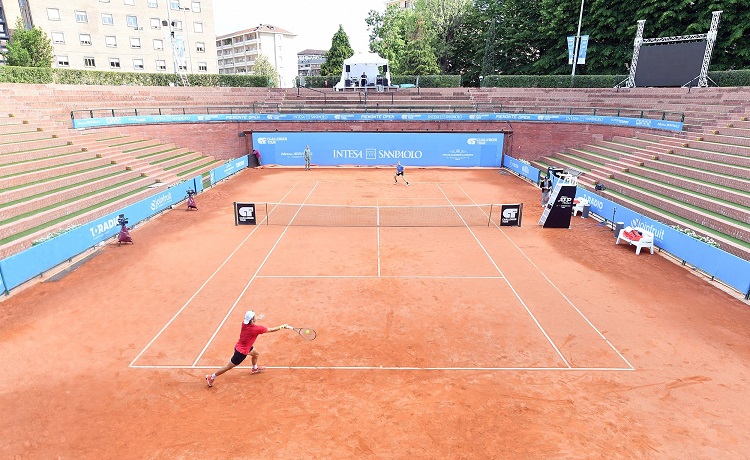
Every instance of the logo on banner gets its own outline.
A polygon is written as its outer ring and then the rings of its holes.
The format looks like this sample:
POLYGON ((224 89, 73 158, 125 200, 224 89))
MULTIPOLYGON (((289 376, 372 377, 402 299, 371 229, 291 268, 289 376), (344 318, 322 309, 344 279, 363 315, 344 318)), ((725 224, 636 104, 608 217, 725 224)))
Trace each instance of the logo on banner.
POLYGON ((255 203, 235 203, 235 217, 236 225, 256 225, 255 203))
POLYGON ((522 204, 503 204, 501 207, 501 217, 500 226, 521 226, 522 208, 522 204))

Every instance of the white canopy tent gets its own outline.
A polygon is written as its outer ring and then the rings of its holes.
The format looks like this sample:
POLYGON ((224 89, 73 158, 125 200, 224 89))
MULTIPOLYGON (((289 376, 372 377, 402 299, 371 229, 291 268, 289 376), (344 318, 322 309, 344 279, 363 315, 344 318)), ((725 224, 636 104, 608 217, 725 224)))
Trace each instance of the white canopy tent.
POLYGON ((374 86, 379 85, 388 86, 390 81, 390 74, 387 60, 374 53, 357 53, 344 61, 341 77, 340 81, 333 87, 337 90, 344 90, 344 88, 374 86), (383 73, 382 75, 379 69, 382 65, 383 73))

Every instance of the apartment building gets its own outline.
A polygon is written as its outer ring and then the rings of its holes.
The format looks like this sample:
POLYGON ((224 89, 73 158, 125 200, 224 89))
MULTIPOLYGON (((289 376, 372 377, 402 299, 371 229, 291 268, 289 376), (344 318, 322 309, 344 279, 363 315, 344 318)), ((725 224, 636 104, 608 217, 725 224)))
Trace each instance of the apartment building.
POLYGON ((218 64, 218 73, 223 74, 253 74, 256 59, 261 54, 265 56, 278 73, 279 87, 293 87, 298 67, 295 40, 296 35, 288 31, 272 25, 262 24, 253 28, 239 31, 216 37, 216 53, 218 64))
POLYGON ((385 0, 386 8, 392 5, 396 5, 398 8, 403 9, 413 9, 414 7, 415 1, 413 0, 387 0, 386 2, 385 0))
POLYGON ((324 50, 307 49, 297 53, 298 65, 298 76, 320 76, 320 67, 326 60, 325 55, 326 51, 324 50))
MULTIPOLYGON (((26 7, 31 25, 41 28, 51 39, 54 52, 53 67, 108 71, 184 73, 217 73, 214 24, 212 0, 70 0, 66 2, 43 0, 30 2, 20 0, 21 9, 12 17, 6 9, 6 21, 12 25, 26 7)), ((14 3, 5 0, 5 4, 14 3)))

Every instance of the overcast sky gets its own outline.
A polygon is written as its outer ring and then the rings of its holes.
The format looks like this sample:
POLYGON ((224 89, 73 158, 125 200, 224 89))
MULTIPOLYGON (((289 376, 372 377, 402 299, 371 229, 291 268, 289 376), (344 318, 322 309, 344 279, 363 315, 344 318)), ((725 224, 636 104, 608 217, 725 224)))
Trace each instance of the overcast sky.
POLYGON ((369 34, 365 20, 369 11, 374 9, 381 12, 385 10, 385 0, 213 0, 215 32, 218 36, 254 27, 260 24, 267 24, 282 28, 297 35, 295 42, 298 48, 297 52, 307 49, 329 50, 331 44, 331 40, 341 24, 348 36, 354 52, 368 52, 369 34))

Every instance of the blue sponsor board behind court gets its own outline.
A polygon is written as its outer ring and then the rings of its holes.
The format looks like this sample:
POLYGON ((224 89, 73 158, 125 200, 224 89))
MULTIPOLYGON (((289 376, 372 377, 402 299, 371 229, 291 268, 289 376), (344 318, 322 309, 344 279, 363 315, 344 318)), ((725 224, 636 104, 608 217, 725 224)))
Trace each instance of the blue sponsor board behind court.
POLYGON ((223 165, 213 169, 210 172, 210 182, 212 186, 216 183, 245 168, 248 166, 248 160, 247 156, 242 156, 242 157, 235 159, 229 161, 223 165))
POLYGON ((507 155, 505 155, 503 159, 503 166, 509 169, 517 174, 530 180, 537 184, 539 183, 540 175, 540 171, 536 168, 531 166, 527 163, 521 161, 507 155))
POLYGON ((240 122, 267 121, 307 122, 316 121, 437 121, 517 121, 596 124, 631 127, 639 127, 682 132, 683 122, 641 118, 586 115, 542 114, 486 113, 445 113, 441 114, 431 113, 357 113, 355 114, 211 114, 201 115, 195 114, 171 115, 130 116, 72 119, 73 128, 86 128, 111 126, 168 123, 240 122))
POLYGON ((406 166, 500 167, 504 137, 502 133, 363 133, 341 132, 334 133, 272 132, 257 132, 252 134, 253 146, 261 152, 265 164, 294 165, 304 165, 303 151, 308 144, 312 153, 311 163, 324 166, 345 165, 360 165, 365 166, 392 165, 399 161, 406 166))

